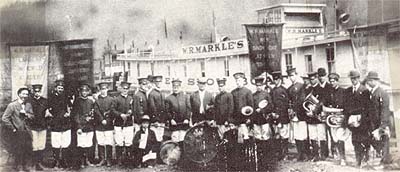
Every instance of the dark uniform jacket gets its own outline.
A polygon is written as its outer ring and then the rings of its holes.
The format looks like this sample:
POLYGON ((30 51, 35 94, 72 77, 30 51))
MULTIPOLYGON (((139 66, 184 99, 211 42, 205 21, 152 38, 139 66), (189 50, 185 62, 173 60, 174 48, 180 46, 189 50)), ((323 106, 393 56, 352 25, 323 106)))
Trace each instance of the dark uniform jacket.
POLYGON ((360 84, 360 86, 354 94, 353 91, 353 87, 351 86, 345 90, 344 111, 345 118, 344 123, 345 126, 347 126, 350 115, 355 115, 359 114, 361 115, 360 124, 357 128, 348 126, 350 127, 349 128, 352 132, 352 140, 355 141, 366 141, 369 139, 370 125, 370 120, 367 112, 368 108, 369 96, 369 92, 366 87, 360 84))
POLYGON ((306 96, 305 89, 305 85, 301 83, 296 82, 288 88, 288 92, 289 100, 293 109, 294 113, 295 112, 297 117, 299 121, 306 121, 307 117, 305 113, 305 109, 303 107, 303 103, 306 96))
POLYGON ((134 95, 133 100, 133 110, 135 124, 136 123, 140 122, 137 120, 140 119, 143 115, 148 114, 149 114, 148 103, 148 99, 145 90, 139 89, 139 91, 134 95))
MULTIPOLYGON (((166 111, 169 117, 169 120, 173 119, 178 123, 183 123, 185 119, 189 120, 190 118, 190 100, 189 96, 182 92, 178 93, 173 93, 167 97, 165 102, 166 106, 166 111)), ((175 127, 171 127, 171 130, 179 130, 184 128, 188 126, 186 125, 179 125, 175 127)))
POLYGON ((148 100, 148 108, 150 117, 152 122, 156 122, 157 121, 163 123, 165 123, 167 119, 165 112, 165 98, 161 91, 155 88, 149 93, 148 100))
POLYGON ((276 123, 280 123, 285 124, 289 123, 290 119, 289 118, 288 112, 289 104, 289 97, 286 88, 282 87, 284 86, 279 86, 274 88, 273 88, 271 92, 273 106, 274 108, 274 112, 279 115, 279 117, 276 121, 276 123))
POLYGON ((255 105, 254 109, 254 113, 252 116, 252 120, 254 124, 258 124, 259 125, 268 123, 272 122, 272 119, 266 116, 270 113, 273 112, 274 108, 271 96, 270 95, 270 94, 265 91, 256 91, 253 95, 253 97, 255 105), (268 101, 268 105, 266 107, 262 108, 260 112, 256 112, 255 110, 259 108, 258 105, 262 100, 266 100, 268 101))
POLYGON ((28 102, 32 105, 34 118, 28 120, 28 124, 30 128, 31 129, 37 131, 46 130, 47 128, 47 122, 45 117, 45 113, 48 108, 48 102, 46 98, 42 97, 37 98, 31 97, 30 97, 27 102, 28 102))
POLYGON ((199 91, 195 91, 190 97, 190 102, 192 113, 192 117, 193 123, 199 122, 205 120, 210 120, 215 119, 212 113, 213 112, 209 113, 206 108, 207 105, 212 106, 214 105, 214 101, 213 97, 211 93, 207 91, 204 91, 203 104, 203 109, 204 111, 201 115, 200 112, 200 108, 201 102, 200 97, 200 93, 199 91))
POLYGON ((369 108, 368 113, 370 118, 371 124, 371 131, 372 131, 380 127, 384 128, 390 125, 390 118, 389 101, 389 97, 386 91, 384 90, 380 87, 377 88, 371 93, 370 98, 369 108))
POLYGON ((228 119, 232 118, 233 109, 234 105, 233 100, 233 96, 231 93, 223 91, 224 92, 220 92, 215 98, 215 119, 217 124, 220 125, 224 124, 225 121, 228 121, 228 119))
POLYGON ((248 117, 241 114, 241 111, 243 107, 248 106, 254 107, 254 102, 252 93, 248 88, 244 87, 240 88, 236 88, 231 92, 233 96, 234 104, 234 108, 233 115, 234 121, 238 124, 240 124, 245 123, 248 118, 248 117))
POLYGON ((114 116, 114 126, 132 126, 133 124, 132 117, 133 111, 130 115, 126 120, 125 122, 120 115, 123 114, 128 114, 129 109, 130 110, 132 111, 132 106, 133 102, 134 102, 132 97, 128 95, 126 96, 118 95, 118 96, 114 98, 114 107, 112 111, 114 116))
MULTIPOLYGON (((152 150, 154 151, 156 148, 157 142, 155 134, 151 129, 146 130, 148 131, 146 146, 144 150, 146 151, 144 152, 150 152, 148 151, 152 150)), ((141 128, 135 135, 133 139, 133 148, 134 148, 138 149, 139 147, 140 139, 142 139, 141 136, 141 134, 144 134, 144 132, 141 128)))
POLYGON ((333 88, 335 87, 331 87, 331 91, 329 92, 330 96, 329 102, 325 105, 328 107, 343 109, 344 102, 345 96, 344 98, 345 89, 338 86, 339 87, 333 88))
POLYGON ((113 125, 113 121, 114 117, 113 118, 114 100, 109 96, 103 97, 100 95, 99 95, 95 103, 95 108, 96 114, 95 118, 96 124, 95 123, 96 130, 101 131, 107 131, 112 130, 114 129, 113 125), (106 125, 104 125, 103 126, 102 121, 105 120, 107 121, 106 125))
POLYGON ((82 129, 83 132, 87 132, 94 131, 94 120, 95 112, 94 110, 95 106, 95 102, 91 99, 79 97, 74 101, 71 114, 75 121, 77 129, 82 129))
POLYGON ((71 115, 68 117, 64 117, 65 113, 67 113, 69 107, 72 107, 72 104, 69 98, 64 94, 63 94, 54 93, 49 96, 49 108, 51 108, 50 113, 51 113, 53 117, 51 117, 50 121, 50 125, 51 131, 58 132, 66 131, 67 130, 71 129, 72 125, 72 119, 71 115))

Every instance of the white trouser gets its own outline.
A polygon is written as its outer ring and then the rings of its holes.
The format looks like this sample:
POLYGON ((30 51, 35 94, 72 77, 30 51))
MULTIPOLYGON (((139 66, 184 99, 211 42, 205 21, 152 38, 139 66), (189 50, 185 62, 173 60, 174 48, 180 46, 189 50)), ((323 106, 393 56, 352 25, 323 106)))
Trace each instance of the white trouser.
POLYGON ((304 121, 294 121, 292 122, 293 124, 293 135, 295 140, 299 140, 303 141, 307 139, 308 135, 307 134, 307 123, 304 121))
POLYGON ((308 124, 309 134, 309 136, 310 140, 321 141, 325 141, 327 140, 326 135, 326 124, 324 123, 320 124, 308 124))
POLYGON ((270 124, 267 123, 267 124, 258 125, 256 124, 253 125, 253 133, 254 137, 258 140, 267 140, 271 138, 272 138, 272 130, 270 124))
POLYGON ((350 137, 351 133, 351 131, 349 129, 340 127, 336 127, 338 128, 330 128, 332 137, 332 139, 334 142, 341 141, 345 141, 350 137))
POLYGON ((238 131, 238 143, 244 143, 244 140, 248 140, 249 138, 249 130, 246 124, 239 124, 238 131))
POLYGON ((150 129, 155 132, 155 135, 158 142, 162 142, 164 134, 165 127, 165 123, 158 123, 154 124, 158 126, 150 126, 150 129))
POLYGON ((116 145, 119 146, 131 146, 132 144, 133 139, 135 131, 133 126, 120 127, 116 126, 114 128, 115 133, 115 137, 114 137, 116 145))
POLYGON ((174 142, 179 142, 183 141, 186 133, 186 130, 175 130, 177 131, 172 131, 171 136, 171 140, 174 142))
POLYGON ((114 138, 112 129, 107 131, 95 131, 96 133, 96 137, 98 145, 102 146, 109 145, 113 145, 114 138))
POLYGON ((51 132, 51 144, 53 148, 66 148, 70 145, 71 141, 71 130, 65 130, 67 131, 57 132, 51 132))
POLYGON ((93 144, 93 138, 94 132, 92 131, 88 132, 82 132, 81 134, 77 133, 77 147, 86 148, 88 148, 92 146, 93 144))
POLYGON ((283 139, 288 139, 290 135, 289 124, 276 124, 278 125, 273 125, 275 132, 275 136, 280 138, 283 139))
POLYGON ((31 130, 32 136, 32 147, 33 149, 31 150, 36 151, 43 150, 45 149, 46 141, 46 136, 47 132, 46 130, 34 131, 36 130, 31 130))

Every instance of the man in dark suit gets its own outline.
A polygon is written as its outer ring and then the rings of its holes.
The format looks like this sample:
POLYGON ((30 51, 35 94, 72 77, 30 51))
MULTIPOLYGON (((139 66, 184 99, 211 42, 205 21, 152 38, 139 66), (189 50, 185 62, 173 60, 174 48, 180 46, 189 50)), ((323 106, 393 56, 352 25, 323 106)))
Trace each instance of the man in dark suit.
POLYGON ((32 146, 34 154, 33 157, 33 165, 35 166, 35 170, 38 171, 42 171, 43 169, 40 164, 42 160, 42 152, 45 148, 46 143, 47 127, 47 123, 46 118, 49 114, 48 109, 48 103, 47 99, 42 96, 42 85, 40 84, 35 84, 33 85, 32 86, 32 96, 29 97, 28 102, 32 105, 34 117, 32 119, 28 120, 28 124, 32 132, 32 146))
POLYGON ((8 134, 9 138, 9 142, 12 148, 10 151, 12 151, 15 158, 14 170, 19 171, 19 166, 21 166, 23 171, 29 171, 29 168, 26 166, 29 159, 30 153, 32 149, 32 141, 31 132, 29 128, 26 123, 25 119, 29 118, 33 118, 33 112, 31 104, 26 102, 28 98, 29 94, 28 88, 20 88, 17 92, 18 98, 14 101, 9 104, 6 109, 2 117, 2 121, 8 134))
POLYGON ((307 124, 306 120, 307 118, 305 111, 303 107, 303 103, 305 98, 305 84, 299 82, 300 78, 297 73, 296 68, 292 68, 287 70, 288 76, 292 84, 288 89, 289 103, 289 108, 288 113, 290 117, 293 124, 293 134, 298 154, 297 161, 304 161, 308 159, 308 152, 309 147, 307 141, 308 137, 307 124))
MULTIPOLYGON (((328 82, 327 77, 327 73, 325 69, 326 68, 318 68, 318 71, 317 69, 319 84, 318 91, 317 96, 318 94, 318 99, 323 105, 327 106, 328 102, 330 102, 330 93, 332 89, 332 85, 328 82)), ((322 160, 326 159, 329 155, 329 149, 327 140, 322 140, 321 142, 320 140, 321 152, 321 158, 322 160)), ((325 123, 322 120, 322 124, 326 126, 324 127, 327 128, 325 123)), ((322 111, 321 114, 322 115, 323 115, 322 111)), ((327 117, 322 117, 325 118, 327 117)))
POLYGON ((289 122, 290 122, 288 114, 289 104, 289 97, 286 88, 282 84, 282 74, 279 70, 272 73, 275 85, 271 92, 272 101, 274 109, 273 112, 274 112, 273 119, 274 123, 273 126, 275 130, 275 141, 274 146, 278 151, 278 159, 286 159, 288 150, 289 128, 289 122))
POLYGON ((221 138, 223 138, 224 133, 229 129, 228 124, 228 120, 232 118, 233 108, 233 97, 231 93, 226 91, 226 78, 222 78, 224 79, 217 79, 217 81, 219 92, 216 96, 215 99, 215 117, 216 123, 218 127, 218 132, 221 138))
POLYGON ((150 116, 151 122, 155 125, 153 125, 149 127, 155 132, 156 136, 158 142, 162 142, 164 134, 164 129, 167 118, 165 111, 165 97, 161 91, 161 88, 162 76, 154 76, 152 77, 151 77, 150 81, 153 85, 151 90, 148 96, 148 108, 150 116))
POLYGON ((372 145, 375 149, 379 155, 382 155, 381 164, 391 164, 391 159, 389 149, 390 128, 390 124, 389 95, 384 89, 380 87, 380 80, 377 72, 371 70, 366 77, 366 84, 371 88, 370 93, 370 102, 368 110, 368 116, 369 114, 371 124, 370 125, 371 129, 372 141, 372 145))
POLYGON ((134 166, 136 167, 140 165, 143 169, 143 167, 152 166, 154 165, 154 161, 156 157, 156 153, 155 148, 157 144, 157 140, 154 131, 153 131, 149 129, 150 123, 150 117, 147 115, 143 115, 140 120, 141 126, 140 125, 140 130, 136 133, 133 139, 133 143, 132 145, 134 152, 134 166), (148 157, 150 157, 145 159, 146 155, 148 157))
MULTIPOLYGON (((339 155, 340 163, 340 165, 346 165, 345 156, 345 142, 350 134, 350 131, 346 128, 345 128, 341 126, 337 127, 329 127, 332 140, 331 144, 333 148, 332 152, 336 152, 336 150, 339 155)), ((330 99, 326 106, 332 108, 343 109, 345 96, 345 89, 339 86, 339 78, 340 78, 339 74, 335 73, 332 73, 328 75, 329 81, 332 85, 330 93, 330 99)))
POLYGON ((204 121, 215 121, 215 118, 213 113, 208 110, 211 108, 213 108, 214 104, 214 99, 212 93, 209 92, 205 90, 207 81, 206 78, 202 77, 203 78, 198 78, 197 83, 199 90, 195 91, 190 97, 190 102, 192 113, 192 123, 195 124, 204 121))
POLYGON ((350 71, 349 75, 352 85, 345 90, 344 111, 345 118, 344 125, 349 128, 352 133, 352 143, 354 147, 356 158, 356 166, 360 167, 363 160, 368 163, 369 158, 368 154, 370 146, 370 120, 367 113, 369 98, 369 92, 367 88, 360 83, 360 73, 357 71, 350 71))

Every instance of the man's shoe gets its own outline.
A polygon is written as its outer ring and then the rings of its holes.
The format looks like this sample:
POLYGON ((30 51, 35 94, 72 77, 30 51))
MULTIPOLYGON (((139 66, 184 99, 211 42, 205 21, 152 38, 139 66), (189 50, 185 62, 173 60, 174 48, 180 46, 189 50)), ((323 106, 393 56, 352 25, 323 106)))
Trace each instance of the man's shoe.
POLYGON ((43 169, 38 162, 35 166, 35 170, 38 171, 43 171, 43 169))
POLYGON ((347 164, 345 160, 343 159, 340 160, 340 165, 342 166, 346 166, 347 164))

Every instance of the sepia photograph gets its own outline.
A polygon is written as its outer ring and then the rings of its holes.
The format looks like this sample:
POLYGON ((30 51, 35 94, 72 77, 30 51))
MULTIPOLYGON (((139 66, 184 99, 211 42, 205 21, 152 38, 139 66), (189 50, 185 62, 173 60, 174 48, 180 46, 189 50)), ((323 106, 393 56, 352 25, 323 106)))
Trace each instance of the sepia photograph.
POLYGON ((245 172, 249 171, 282 172, 329 172, 400 171, 400 76, 400 18, 400 0, 0 0, 0 172, 39 171, 125 172, 167 172, 198 171, 245 172))

